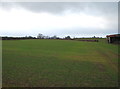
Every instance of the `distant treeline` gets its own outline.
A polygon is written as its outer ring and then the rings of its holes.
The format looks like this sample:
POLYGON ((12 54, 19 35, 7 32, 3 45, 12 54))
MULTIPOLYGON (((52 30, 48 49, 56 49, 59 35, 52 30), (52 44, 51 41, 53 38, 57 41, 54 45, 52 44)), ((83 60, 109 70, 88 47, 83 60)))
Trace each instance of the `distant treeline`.
POLYGON ((36 39, 36 37, 30 37, 32 36, 28 37, 2 37, 2 40, 17 40, 30 39, 36 39))
POLYGON ((2 40, 19 40, 32 39, 53 39, 66 40, 72 40, 83 41, 94 42, 98 42, 98 39, 95 38, 102 38, 100 37, 95 37, 95 36, 88 38, 83 38, 85 37, 81 38, 72 38, 69 36, 68 36, 61 38, 55 35, 51 37, 50 36, 46 36, 40 33, 36 36, 38 37, 27 36, 23 37, 7 37, 9 36, 2 37, 2 40), (91 38, 92 38, 92 39, 91 40, 91 38))
POLYGON ((64 38, 54 37, 42 38, 30 37, 32 36, 28 37, 2 37, 2 40, 19 40, 32 39, 72 39, 70 38, 66 37, 64 38))
POLYGON ((44 36, 40 34, 36 37, 29 36, 21 37, 7 37, 9 36, 2 37, 2 40, 19 40, 32 39, 63 39, 70 40, 71 39, 70 36, 66 36, 65 38, 61 38, 56 36, 48 37, 50 36, 44 36))
POLYGON ((68 36, 64 38, 55 37, 54 35, 54 37, 50 37, 44 38, 43 37, 41 38, 29 36, 27 37, 2 37, 2 40, 20 40, 33 39, 53 39, 66 40, 72 40, 81 41, 94 42, 99 42, 98 39, 92 38, 70 38, 70 36, 68 36))

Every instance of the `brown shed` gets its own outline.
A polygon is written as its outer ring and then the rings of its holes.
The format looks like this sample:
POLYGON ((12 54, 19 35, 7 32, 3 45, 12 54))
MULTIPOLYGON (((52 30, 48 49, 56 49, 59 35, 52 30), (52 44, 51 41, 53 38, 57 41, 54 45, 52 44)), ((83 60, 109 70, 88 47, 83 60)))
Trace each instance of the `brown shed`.
POLYGON ((115 34, 111 35, 107 35, 107 37, 106 35, 108 43, 116 43, 120 44, 120 34, 115 34))

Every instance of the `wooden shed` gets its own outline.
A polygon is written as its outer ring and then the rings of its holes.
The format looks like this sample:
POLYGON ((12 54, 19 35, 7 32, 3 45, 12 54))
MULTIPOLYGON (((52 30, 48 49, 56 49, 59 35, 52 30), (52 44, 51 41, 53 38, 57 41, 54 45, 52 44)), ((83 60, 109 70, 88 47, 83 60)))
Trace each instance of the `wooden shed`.
POLYGON ((116 43, 120 44, 120 34, 115 34, 111 35, 107 35, 107 37, 106 35, 108 43, 116 43))

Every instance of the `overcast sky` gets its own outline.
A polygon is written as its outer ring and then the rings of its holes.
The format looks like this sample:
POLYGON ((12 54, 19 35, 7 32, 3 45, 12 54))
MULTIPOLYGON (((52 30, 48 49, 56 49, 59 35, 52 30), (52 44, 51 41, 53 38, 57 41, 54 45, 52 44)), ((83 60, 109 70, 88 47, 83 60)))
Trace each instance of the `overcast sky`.
POLYGON ((11 2, 1 2, 0 5, 0 36, 30 36, 37 36, 38 34, 39 33, 43 33, 41 34, 51 36, 56 35, 60 37, 63 37, 69 35, 72 37, 83 37, 100 36, 104 37, 109 34, 114 34, 118 33, 118 3, 116 2, 15 2, 17 3, 11 2))

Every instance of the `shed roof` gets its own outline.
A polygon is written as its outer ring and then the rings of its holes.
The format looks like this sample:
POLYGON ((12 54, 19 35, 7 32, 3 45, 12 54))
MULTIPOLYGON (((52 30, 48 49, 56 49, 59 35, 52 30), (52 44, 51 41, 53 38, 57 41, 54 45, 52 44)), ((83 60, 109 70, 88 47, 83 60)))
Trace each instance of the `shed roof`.
POLYGON ((112 35, 108 35, 105 37, 120 37, 120 34, 114 34, 112 35))

